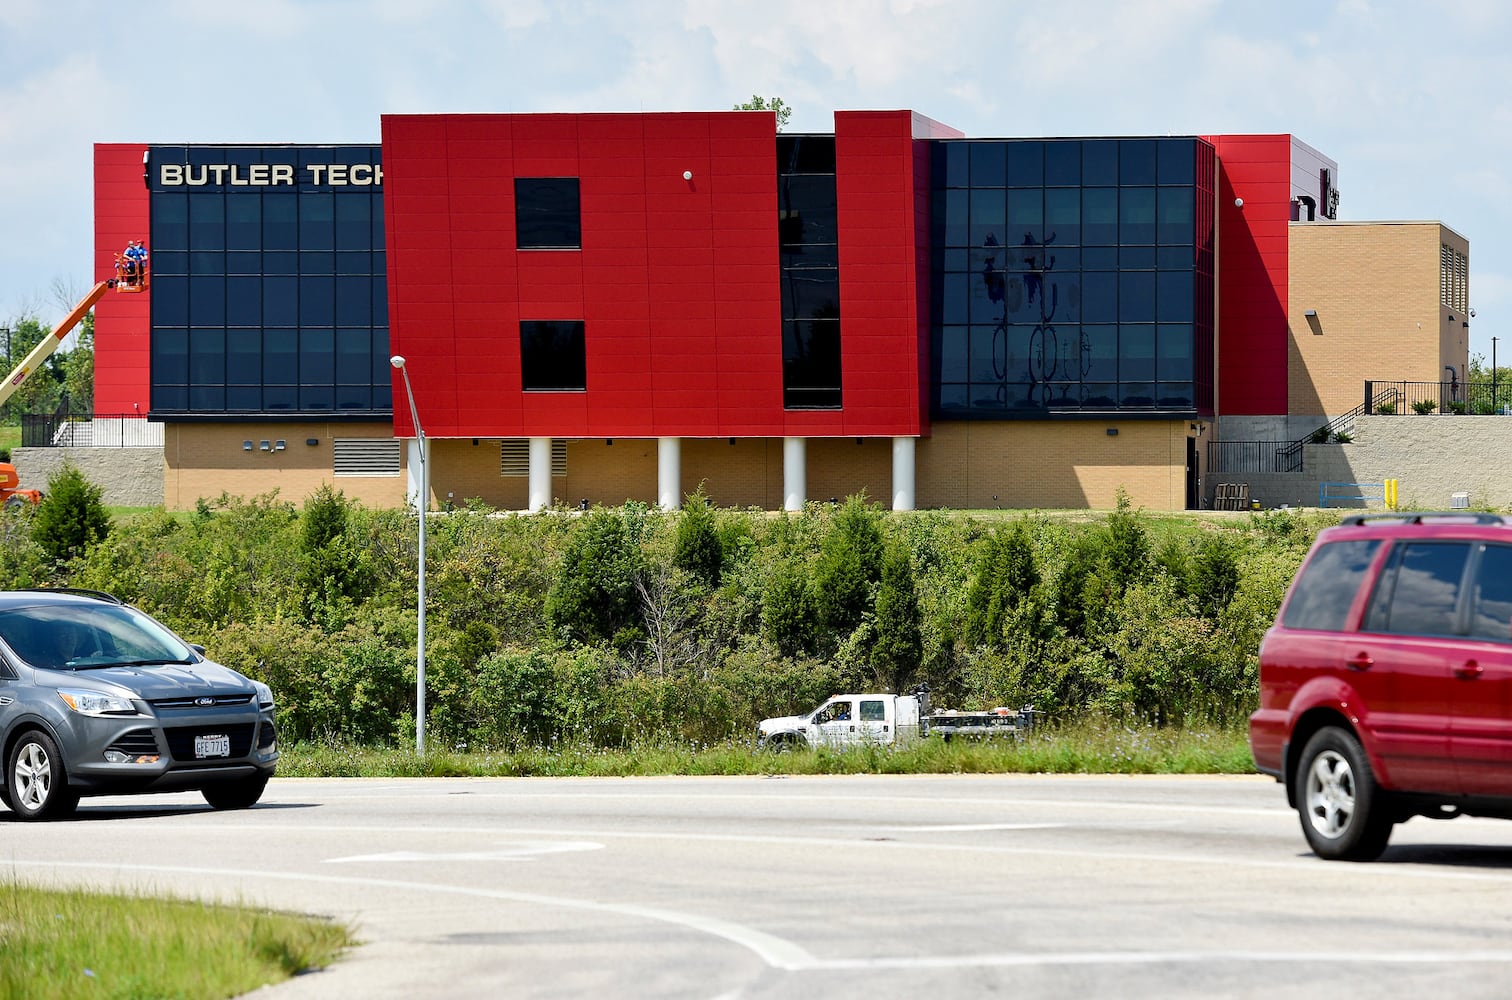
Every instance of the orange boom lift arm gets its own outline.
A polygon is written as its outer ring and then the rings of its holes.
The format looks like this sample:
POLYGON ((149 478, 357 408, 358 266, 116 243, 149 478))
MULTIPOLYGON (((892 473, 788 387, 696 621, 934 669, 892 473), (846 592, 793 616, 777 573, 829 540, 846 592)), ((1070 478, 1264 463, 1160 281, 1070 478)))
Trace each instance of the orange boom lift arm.
POLYGON ((115 288, 118 292, 137 293, 145 291, 148 286, 148 272, 146 251, 139 242, 133 242, 125 252, 116 255, 116 269, 118 277, 97 283, 78 303, 57 327, 28 353, 0 386, 0 405, 4 404, 27 379, 33 375, 58 348, 66 337, 81 321, 110 288, 115 288))
POLYGON ((114 284, 113 280, 97 283, 55 329, 31 350, 0 386, 0 405, 4 404, 25 381, 38 370, 44 361, 55 352, 62 341, 114 284))

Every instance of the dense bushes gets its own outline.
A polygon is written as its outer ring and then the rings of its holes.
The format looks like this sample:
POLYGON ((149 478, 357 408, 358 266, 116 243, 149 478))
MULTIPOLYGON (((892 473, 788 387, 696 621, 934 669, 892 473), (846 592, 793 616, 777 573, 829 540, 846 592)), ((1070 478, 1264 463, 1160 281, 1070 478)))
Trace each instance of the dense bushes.
MULTIPOLYGON (((713 509, 699 493, 674 515, 641 506, 501 515, 478 506, 431 516, 427 554, 427 730, 438 745, 501 750, 565 742, 618 746, 650 739, 709 742, 749 736, 758 718, 805 709, 840 689, 902 689, 927 681, 938 705, 967 708, 1032 703, 1055 719, 1089 713, 1164 723, 1239 721, 1255 701, 1255 649, 1322 517, 1294 511, 1216 519, 1145 515, 1123 500, 1111 514, 890 514, 864 497, 777 514, 713 509)), ((67 585, 107 590, 140 605, 230 665, 267 680, 277 692, 286 739, 385 745, 407 741, 414 734, 417 535, 413 512, 368 510, 329 489, 297 507, 272 495, 204 501, 189 515, 154 512, 118 519, 107 532, 87 534, 59 560, 42 548, 33 511, 7 514, 0 569, 18 585, 67 585)))

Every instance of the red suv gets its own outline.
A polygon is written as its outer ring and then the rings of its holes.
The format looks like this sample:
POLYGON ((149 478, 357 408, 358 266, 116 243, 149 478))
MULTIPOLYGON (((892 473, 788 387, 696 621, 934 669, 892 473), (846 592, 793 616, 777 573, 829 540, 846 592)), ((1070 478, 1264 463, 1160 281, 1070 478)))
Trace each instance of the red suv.
POLYGON ((1260 708, 1250 718, 1250 746, 1258 769, 1283 781, 1312 850, 1325 859, 1373 860, 1385 850, 1393 825, 1418 815, 1440 818, 1471 815, 1512 818, 1512 520, 1498 515, 1458 512, 1353 516, 1319 534, 1260 649, 1260 708))

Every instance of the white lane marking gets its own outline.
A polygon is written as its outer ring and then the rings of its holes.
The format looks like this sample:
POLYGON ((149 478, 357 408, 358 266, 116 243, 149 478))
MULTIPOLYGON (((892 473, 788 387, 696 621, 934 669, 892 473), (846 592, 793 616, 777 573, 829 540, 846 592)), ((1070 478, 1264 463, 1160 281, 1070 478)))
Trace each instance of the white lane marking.
POLYGON ((789 971, 813 967, 818 960, 801 946, 746 926, 712 917, 632 904, 605 903, 564 897, 463 886, 435 884, 389 879, 163 865, 25 861, 11 860, 12 867, 62 868, 208 876, 223 880, 228 877, 356 886, 461 896, 641 918, 680 926, 726 940, 749 950, 771 967, 789 971))
POLYGON ((1512 963, 1512 951, 1501 950, 1459 951, 1374 952, 1236 951, 1212 951, 1122 952, 1066 952, 870 958, 820 960, 812 968, 828 970, 957 969, 966 967, 1108 965, 1205 964, 1220 962, 1290 965, 1299 963, 1415 965, 1419 964, 1512 963))
POLYGON ((901 832, 965 832, 1055 829, 1065 828, 1069 824, 1057 823, 980 823, 974 824, 876 826, 871 829, 901 832))
POLYGON ((325 859, 327 863, 444 861, 533 861, 540 855, 604 849, 604 844, 585 841, 528 841, 513 845, 490 850, 455 852, 400 851, 325 859))

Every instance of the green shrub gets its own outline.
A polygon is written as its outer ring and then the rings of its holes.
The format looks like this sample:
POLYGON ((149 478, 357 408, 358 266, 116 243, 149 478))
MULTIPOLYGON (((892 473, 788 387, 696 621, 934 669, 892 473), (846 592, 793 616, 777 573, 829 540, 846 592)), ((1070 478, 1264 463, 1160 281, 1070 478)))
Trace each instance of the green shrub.
POLYGON ((1007 612, 1019 605, 1041 581, 1031 539, 1023 521, 1018 521, 1009 527, 995 529, 980 547, 974 573, 966 593, 966 614, 962 636, 972 645, 1000 646, 1004 640, 1004 619, 1007 612))
POLYGON ((0 578, 7 586, 18 588, 39 586, 49 582, 52 577, 54 565, 32 535, 36 511, 29 503, 7 509, 0 504, 0 578))
POLYGON ((1118 489, 1116 510, 1109 515, 1102 557, 1114 586, 1120 594, 1129 587, 1146 579, 1150 572, 1151 550, 1148 534, 1138 516, 1131 508, 1131 503, 1126 492, 1122 488, 1118 489))
POLYGON ((724 555, 714 516, 701 485, 696 493, 688 497, 678 518, 673 555, 674 564, 711 588, 717 587, 720 582, 724 555))
POLYGON ((31 524, 31 538, 50 559, 60 562, 80 557, 110 533, 110 519, 102 501, 103 489, 89 481, 79 469, 66 463, 61 470, 49 479, 48 488, 31 524))
POLYGON ((1413 411, 1418 414, 1423 415, 1431 413, 1438 407, 1436 401, 1429 399, 1418 399, 1411 404, 1413 411))
POLYGON ((873 591, 880 579, 883 550, 880 508, 866 500, 864 494, 848 498, 840 508, 823 540, 812 580, 814 606, 829 641, 836 642, 853 632, 871 608, 873 591))
POLYGON ((631 528, 631 518, 627 511, 596 508, 583 519, 571 536, 545 603, 546 617, 558 634, 569 641, 581 643, 613 639, 634 622, 636 609, 635 583, 641 567, 639 553, 631 528))
POLYGON ((761 623, 762 636, 785 658, 811 654, 817 650, 819 631, 818 615, 803 565, 791 557, 778 562, 771 570, 762 598, 761 623))
POLYGON ((918 672, 922 655, 922 642, 919 606, 910 554, 900 545, 894 544, 886 549, 875 607, 875 638, 872 650, 872 660, 879 682, 890 691, 904 691, 918 672))
POLYGON ((1236 545, 1223 535, 1208 535, 1200 542, 1196 553, 1189 564, 1188 575, 1185 580, 1187 593, 1193 598, 1200 614, 1211 621, 1216 621, 1236 593, 1240 578, 1240 565, 1236 545))
MULTIPOLYGON (((434 748, 620 747, 651 739, 676 747, 749 737, 759 718, 809 709, 838 691, 929 681, 937 705, 972 709, 1033 703, 1059 721, 1099 712, 1108 718, 1241 721, 1256 697, 1256 650, 1305 551, 1320 528, 1339 520, 1330 512, 1266 511, 1220 527, 1194 519, 1147 517, 1123 502, 1113 513, 1012 519, 931 512, 886 513, 855 497, 839 508, 813 504, 797 515, 708 510, 723 554, 717 588, 676 563, 683 518, 632 505, 578 515, 561 511, 504 516, 472 506, 430 519, 427 560, 427 730, 434 748), (821 620, 818 599, 858 580, 859 613, 841 630, 821 620)), ((221 660, 270 682, 276 692, 285 742, 400 745, 414 738, 417 535, 413 513, 365 509, 333 492, 296 507, 275 497, 208 499, 185 516, 158 511, 124 517, 82 556, 57 564, 30 540, 32 510, 1 520, 0 570, 8 581, 103 588, 139 604, 221 660), (312 574, 312 553, 346 560, 312 574), (316 581, 325 588, 314 606, 307 599, 316 581)))
POLYGON ((307 615, 312 619, 320 617, 330 626, 338 624, 348 602, 371 591, 374 574, 362 550, 348 538, 348 526, 350 502, 326 483, 306 501, 300 520, 300 566, 298 577, 307 615))
POLYGON ((1381 415, 1394 415, 1397 411, 1397 405, 1394 401, 1380 402, 1375 407, 1375 413, 1381 415))

